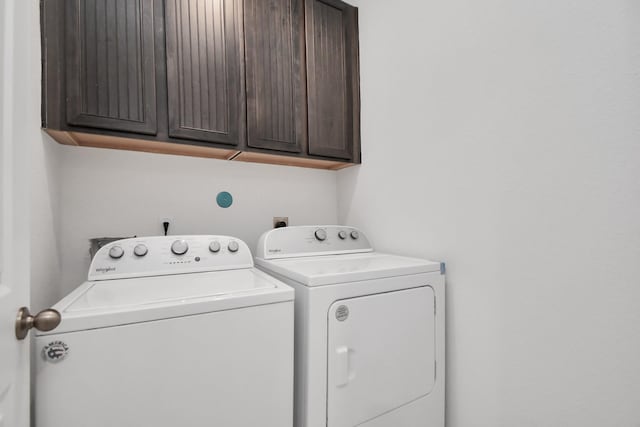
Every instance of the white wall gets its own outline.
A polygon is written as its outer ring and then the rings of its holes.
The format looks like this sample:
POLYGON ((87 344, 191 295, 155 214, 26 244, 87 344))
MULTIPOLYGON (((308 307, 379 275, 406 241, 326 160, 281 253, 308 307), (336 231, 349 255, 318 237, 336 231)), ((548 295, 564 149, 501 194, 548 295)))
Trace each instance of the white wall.
POLYGON ((48 307, 60 298, 62 290, 61 283, 61 258, 59 248, 59 213, 59 196, 60 192, 59 183, 60 176, 58 147, 56 143, 44 133, 34 135, 31 144, 31 151, 30 156, 33 167, 31 175, 31 212, 30 216, 31 250, 31 310, 35 312, 48 307))
POLYGON ((24 236, 30 243, 29 255, 31 291, 30 310, 36 312, 51 305, 60 295, 61 266, 58 248, 59 228, 58 216, 59 170, 58 149, 56 143, 40 130, 41 118, 41 73, 39 4, 38 0, 31 0, 20 9, 25 21, 21 21, 22 35, 17 51, 21 58, 15 65, 20 65, 12 92, 25 107, 16 118, 14 127, 20 138, 19 144, 28 144, 29 160, 28 183, 24 188, 28 188, 29 212, 24 212, 29 218, 29 236, 24 236))
POLYGON ((360 5, 363 166, 342 171, 338 176, 339 221, 364 228, 378 249, 448 261, 448 315, 448 427, 640 426, 640 123, 640 3, 626 0, 538 1, 410 1, 361 0, 360 5))
POLYGON ((291 225, 326 223, 335 223, 337 219, 336 172, 328 171, 174 156, 89 148, 60 146, 61 189, 59 194, 61 223, 59 240, 62 251, 63 291, 67 292, 86 279, 90 259, 88 252, 90 238, 107 236, 158 235, 162 233, 161 219, 166 216, 172 219, 170 234, 221 234, 235 236, 246 241, 253 250, 260 235, 271 227, 274 216, 288 216, 291 225), (234 197, 233 205, 226 210, 217 206, 216 195, 221 191, 229 191, 234 197))

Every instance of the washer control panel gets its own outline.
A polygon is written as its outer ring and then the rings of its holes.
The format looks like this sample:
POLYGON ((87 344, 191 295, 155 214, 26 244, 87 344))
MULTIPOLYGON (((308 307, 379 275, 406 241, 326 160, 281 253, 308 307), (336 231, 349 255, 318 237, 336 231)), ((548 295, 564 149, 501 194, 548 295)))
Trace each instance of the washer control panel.
POLYGON ((253 267, 253 261, 251 252, 245 242, 234 237, 213 235, 196 235, 194 236, 167 236, 132 238, 112 242, 100 249, 93 258, 89 271, 88 277, 90 281, 176 274, 249 268, 253 267))
POLYGON ((264 259, 292 258, 294 257, 370 252, 374 251, 365 235, 355 228, 346 226, 293 226, 274 229, 263 234, 260 238, 256 253, 256 257, 264 259))

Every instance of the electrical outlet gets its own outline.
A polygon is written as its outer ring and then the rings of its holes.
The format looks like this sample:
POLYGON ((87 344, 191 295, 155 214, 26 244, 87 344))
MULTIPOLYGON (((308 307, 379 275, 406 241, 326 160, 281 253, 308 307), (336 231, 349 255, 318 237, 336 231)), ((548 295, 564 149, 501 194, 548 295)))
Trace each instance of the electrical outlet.
POLYGON ((273 217, 273 228, 277 228, 286 227, 289 225, 289 218, 287 217, 273 217))

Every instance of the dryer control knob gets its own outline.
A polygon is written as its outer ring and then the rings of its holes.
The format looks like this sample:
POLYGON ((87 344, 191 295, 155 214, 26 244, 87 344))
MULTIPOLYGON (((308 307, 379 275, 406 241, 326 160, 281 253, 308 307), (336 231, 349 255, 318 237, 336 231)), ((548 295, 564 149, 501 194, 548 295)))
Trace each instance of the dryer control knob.
POLYGON ((213 253, 216 253, 220 251, 221 247, 220 243, 217 241, 212 241, 209 246, 209 250, 213 253))
POLYGON ((339 231, 338 236, 341 240, 343 240, 347 238, 347 234, 344 230, 340 230, 342 231, 339 231))
POLYGON ((326 240, 327 236, 326 231, 322 229, 317 229, 314 234, 317 240, 322 241, 326 240))
POLYGON ((113 246, 109 251, 109 256, 113 259, 117 259, 121 258, 124 254, 124 251, 122 247, 120 246, 113 246))
POLYGON ((148 254, 148 249, 146 245, 142 244, 139 244, 134 247, 134 254, 139 257, 143 257, 148 254))
POLYGON ((359 232, 355 230, 352 230, 350 234, 351 238, 355 240, 359 238, 359 232))
POLYGON ((171 246, 171 250, 174 254, 179 255, 183 255, 187 252, 189 248, 188 243, 184 240, 177 240, 173 242, 171 246))
POLYGON ((228 244, 228 250, 233 253, 237 252, 239 249, 239 245, 237 241, 230 241, 228 244))

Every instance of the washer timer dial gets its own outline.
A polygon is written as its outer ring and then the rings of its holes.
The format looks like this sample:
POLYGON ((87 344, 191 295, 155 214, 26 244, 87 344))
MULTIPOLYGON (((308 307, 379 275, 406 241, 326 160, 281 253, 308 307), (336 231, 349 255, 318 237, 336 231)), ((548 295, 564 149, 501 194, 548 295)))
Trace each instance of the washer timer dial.
POLYGON ((176 255, 183 255, 187 252, 189 248, 188 243, 184 240, 177 240, 172 243, 171 247, 171 251, 176 255))
POLYGON ((327 236, 327 234, 325 230, 321 229, 317 229, 314 234, 316 239, 319 241, 323 241, 326 240, 327 236))
POLYGON ((109 256, 113 259, 117 259, 121 258, 124 254, 124 249, 120 246, 115 246, 111 247, 109 251, 109 256))
POLYGON ((233 240, 228 243, 228 248, 229 252, 234 253, 238 251, 239 249, 239 245, 237 241, 233 241, 233 240))
POLYGON ((139 257, 142 257, 148 254, 148 249, 146 245, 142 244, 139 244, 134 247, 134 254, 139 257))
POLYGON ((213 253, 217 253, 220 251, 221 247, 220 243, 217 241, 212 241, 209 246, 209 250, 213 253))

